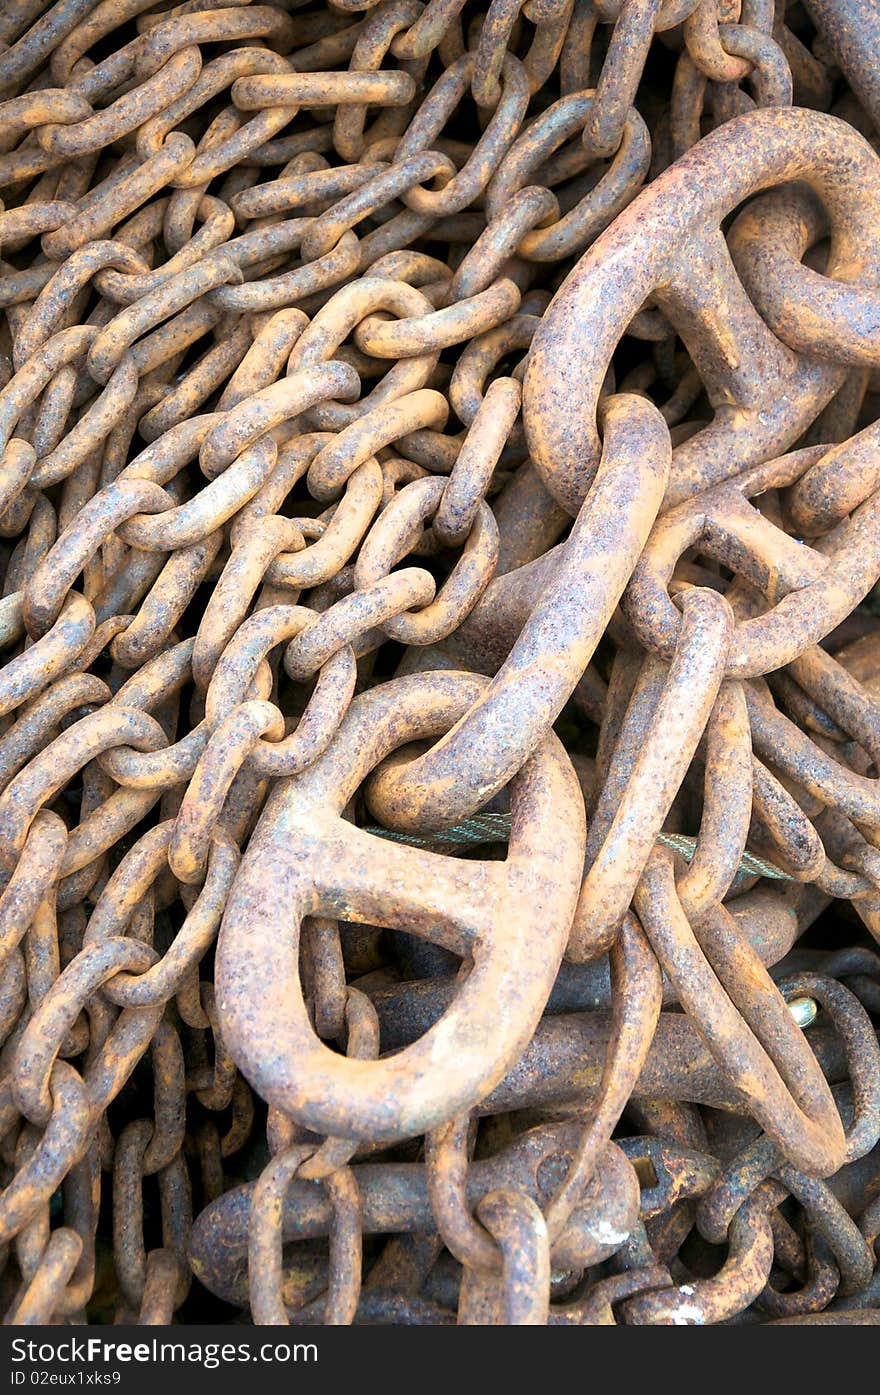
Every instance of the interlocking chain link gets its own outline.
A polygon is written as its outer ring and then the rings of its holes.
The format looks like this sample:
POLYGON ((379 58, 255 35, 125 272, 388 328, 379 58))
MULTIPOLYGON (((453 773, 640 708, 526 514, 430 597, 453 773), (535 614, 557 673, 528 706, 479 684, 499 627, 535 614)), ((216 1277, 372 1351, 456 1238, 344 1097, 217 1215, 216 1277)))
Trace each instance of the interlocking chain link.
POLYGON ((880 36, 874 16, 831 0, 337 0, 324 4, 125 0, 17 0, 0 15, 0 1241, 4 1323, 215 1321, 276 1323, 653 1324, 877 1319, 880 1169, 880 629, 874 592, 880 577, 880 36))

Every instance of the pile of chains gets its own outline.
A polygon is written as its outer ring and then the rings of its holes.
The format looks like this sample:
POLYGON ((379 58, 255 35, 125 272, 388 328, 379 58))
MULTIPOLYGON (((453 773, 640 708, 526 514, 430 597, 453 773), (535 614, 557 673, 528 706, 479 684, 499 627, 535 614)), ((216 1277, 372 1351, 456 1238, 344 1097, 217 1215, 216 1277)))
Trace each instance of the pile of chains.
POLYGON ((880 605, 880 18, 848 0, 184 0, 10 0, 0 17, 0 1306, 4 1323, 695 1324, 880 1321, 880 605))

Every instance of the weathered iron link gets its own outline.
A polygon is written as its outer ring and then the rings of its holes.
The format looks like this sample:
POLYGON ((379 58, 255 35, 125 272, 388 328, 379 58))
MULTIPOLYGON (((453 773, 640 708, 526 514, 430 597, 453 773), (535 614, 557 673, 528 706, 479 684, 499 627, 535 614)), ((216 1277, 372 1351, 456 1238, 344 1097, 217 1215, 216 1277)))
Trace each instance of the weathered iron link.
POLYGON ((5 1324, 229 1322, 388 1323, 575 1325, 876 1321, 880 1310, 880 621, 877 617, 880 405, 880 58, 874 16, 836 0, 361 0, 160 5, 153 0, 15 0, 0 16, 0 1305, 5 1324))

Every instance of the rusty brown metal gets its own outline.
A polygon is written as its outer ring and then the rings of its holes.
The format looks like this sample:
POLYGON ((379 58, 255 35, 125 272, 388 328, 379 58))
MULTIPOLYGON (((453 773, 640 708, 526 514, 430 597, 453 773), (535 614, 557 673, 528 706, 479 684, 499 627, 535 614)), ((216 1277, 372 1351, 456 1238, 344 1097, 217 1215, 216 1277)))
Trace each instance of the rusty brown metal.
POLYGON ((0 1302, 3 1323, 253 1324, 628 1325, 877 1322, 880 1311, 880 529, 880 97, 876 16, 842 0, 349 0, 168 6, 167 0, 16 0, 0 14, 0 1302))

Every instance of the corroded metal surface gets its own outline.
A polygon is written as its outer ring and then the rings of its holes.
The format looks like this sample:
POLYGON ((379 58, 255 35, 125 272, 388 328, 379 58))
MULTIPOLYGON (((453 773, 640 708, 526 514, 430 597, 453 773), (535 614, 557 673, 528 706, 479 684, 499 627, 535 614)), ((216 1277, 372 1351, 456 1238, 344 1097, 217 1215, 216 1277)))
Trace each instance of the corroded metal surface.
POLYGON ((0 1304, 4 1322, 549 1324, 876 1323, 880 1307, 880 610, 880 35, 874 15, 838 0, 341 0, 335 4, 21 0, 0 14, 0 1304))

